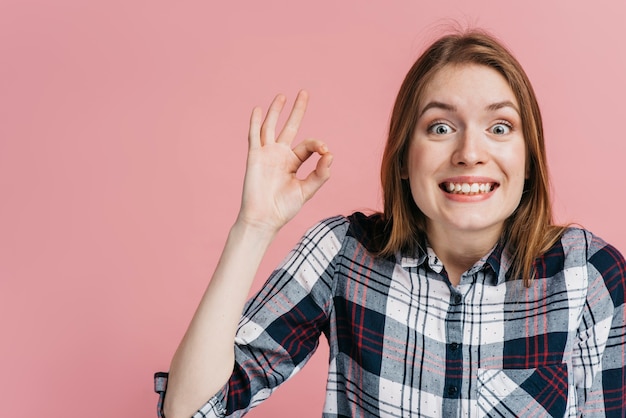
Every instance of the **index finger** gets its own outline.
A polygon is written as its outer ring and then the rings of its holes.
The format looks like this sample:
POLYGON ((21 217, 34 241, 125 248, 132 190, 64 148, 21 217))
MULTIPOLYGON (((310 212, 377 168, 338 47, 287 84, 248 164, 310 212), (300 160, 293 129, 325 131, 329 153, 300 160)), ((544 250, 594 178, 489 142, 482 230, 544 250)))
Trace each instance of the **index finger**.
POLYGON ((308 101, 308 94, 305 90, 301 90, 298 94, 288 118, 276 141, 287 144, 291 144, 297 133, 305 113, 308 101))

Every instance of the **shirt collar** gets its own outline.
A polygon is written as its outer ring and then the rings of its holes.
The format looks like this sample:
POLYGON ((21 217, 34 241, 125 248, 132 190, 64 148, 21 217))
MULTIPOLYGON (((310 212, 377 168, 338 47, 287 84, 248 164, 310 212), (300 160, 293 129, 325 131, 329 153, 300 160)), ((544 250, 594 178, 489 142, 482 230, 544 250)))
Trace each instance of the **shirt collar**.
POLYGON ((403 253, 398 254, 398 258, 400 259, 400 263, 402 267, 407 269, 417 267, 423 264, 427 257, 427 253, 420 247, 418 247, 417 254, 413 255, 409 254, 401 254, 403 253))
MULTIPOLYGON (((491 250, 468 270, 468 274, 474 274, 479 271, 489 268, 492 270, 496 279, 496 285, 503 283, 506 279, 507 273, 509 270, 511 262, 511 255, 505 244, 500 240, 491 250)), ((399 254, 400 263, 403 268, 415 268, 428 262, 428 267, 439 274, 443 269, 443 265, 426 240, 424 244, 418 246, 414 254, 409 254, 405 253, 399 254)))
POLYGON ((495 286, 505 282, 511 263, 511 258, 510 253, 506 245, 502 241, 504 240, 499 240, 492 250, 478 261, 468 272, 473 274, 482 269, 489 268, 493 271, 493 276, 495 279, 495 286))

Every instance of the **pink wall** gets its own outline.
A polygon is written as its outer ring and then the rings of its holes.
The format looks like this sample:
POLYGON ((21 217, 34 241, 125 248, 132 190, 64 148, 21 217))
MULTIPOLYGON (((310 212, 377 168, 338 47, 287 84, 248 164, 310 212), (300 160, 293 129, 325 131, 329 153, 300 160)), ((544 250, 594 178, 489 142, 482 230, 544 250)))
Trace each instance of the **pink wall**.
MULTIPOLYGON (((488 28, 504 39, 527 69, 542 103, 559 220, 579 222, 626 252, 626 223, 623 215, 626 143, 626 80, 626 7, 623 1, 576 2, 569 0, 496 3, 492 1, 435 1, 399 0, 392 2, 331 1, 301 2, 278 0, 260 2, 162 1, 3 0, 0 4, 0 343, 2 416, 15 418, 42 415, 50 417, 154 417, 153 371, 165 370, 204 288, 238 206, 246 149, 247 122, 253 105, 267 105, 276 92, 284 92, 292 100, 299 88, 307 88, 312 96, 302 135, 325 139, 335 154, 332 180, 278 238, 265 261, 257 286, 306 228, 320 218, 357 209, 379 207, 378 166, 391 106, 402 77, 437 24, 451 18, 488 28)), ((311 365, 251 416, 266 417, 286 416, 319 417, 323 398, 326 348, 312 361, 311 365)))

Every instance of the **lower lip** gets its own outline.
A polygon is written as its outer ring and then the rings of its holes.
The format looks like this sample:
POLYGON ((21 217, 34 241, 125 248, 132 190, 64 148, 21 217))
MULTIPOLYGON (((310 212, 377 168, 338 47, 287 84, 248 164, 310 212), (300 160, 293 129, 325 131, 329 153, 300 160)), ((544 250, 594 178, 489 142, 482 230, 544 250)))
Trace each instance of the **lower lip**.
POLYGON ((470 194, 450 193, 440 189, 446 198, 453 201, 458 202, 470 203, 483 201, 489 199, 497 189, 497 187, 492 190, 492 191, 485 193, 470 194))

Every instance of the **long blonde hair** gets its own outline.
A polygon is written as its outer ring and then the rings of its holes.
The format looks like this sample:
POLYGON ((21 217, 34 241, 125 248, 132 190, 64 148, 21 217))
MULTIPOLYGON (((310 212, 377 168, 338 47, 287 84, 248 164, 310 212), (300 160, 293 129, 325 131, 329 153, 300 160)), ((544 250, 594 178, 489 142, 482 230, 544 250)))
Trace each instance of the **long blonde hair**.
POLYGON ((525 286, 529 286, 534 276, 533 261, 547 251, 561 236, 566 227, 554 225, 550 197, 542 121, 539 107, 531 84, 520 64, 506 48, 492 36, 484 32, 473 30, 468 32, 448 35, 437 40, 419 57, 407 74, 400 88, 391 116, 389 134, 382 160, 381 175, 384 203, 384 211, 381 218, 386 232, 378 237, 378 255, 387 256, 401 250, 414 251, 419 241, 426 233, 426 217, 414 202, 408 183, 401 178, 401 169, 417 119, 418 107, 423 90, 437 71, 450 64, 473 64, 484 65, 494 69, 504 76, 512 90, 520 107, 523 133, 526 145, 527 165, 529 174, 519 206, 506 221, 502 236, 511 254, 511 278, 523 278, 525 286))

